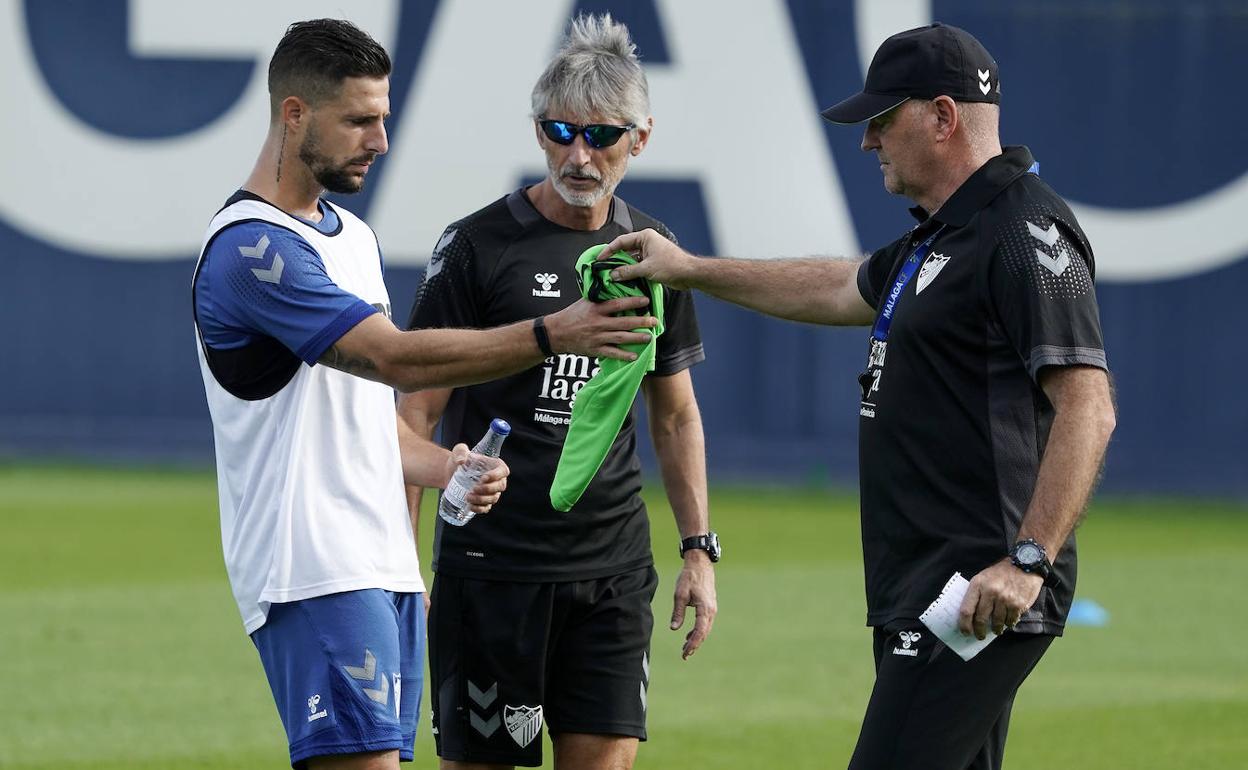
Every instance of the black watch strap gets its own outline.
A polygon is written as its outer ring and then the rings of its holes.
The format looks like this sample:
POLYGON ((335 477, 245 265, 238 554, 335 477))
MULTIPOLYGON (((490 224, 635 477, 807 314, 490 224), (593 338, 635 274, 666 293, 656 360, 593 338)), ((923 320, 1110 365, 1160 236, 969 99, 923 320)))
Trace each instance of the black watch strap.
POLYGON ((720 561, 721 551, 718 538, 715 532, 709 531, 708 533, 682 539, 680 543, 680 554, 682 558, 687 551, 695 549, 706 551, 712 563, 720 561))
POLYGON ((1041 575, 1046 585, 1052 586, 1056 579, 1052 563, 1049 559, 1045 547, 1032 537, 1016 542, 1009 552, 1009 558, 1014 566, 1026 573, 1041 575))
POLYGON ((551 345, 543 316, 539 316, 534 318, 532 327, 538 348, 543 355, 548 358, 555 355, 551 345))

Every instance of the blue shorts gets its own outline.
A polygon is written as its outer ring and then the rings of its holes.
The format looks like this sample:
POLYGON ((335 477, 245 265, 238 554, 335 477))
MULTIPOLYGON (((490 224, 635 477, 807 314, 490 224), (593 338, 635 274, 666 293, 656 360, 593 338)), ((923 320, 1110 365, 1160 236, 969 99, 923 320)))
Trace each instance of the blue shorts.
POLYGON ((252 634, 288 737, 292 767, 299 768, 310 757, 398 749, 402 761, 411 761, 421 695, 425 625, 423 594, 366 589, 271 605, 266 623, 252 634))

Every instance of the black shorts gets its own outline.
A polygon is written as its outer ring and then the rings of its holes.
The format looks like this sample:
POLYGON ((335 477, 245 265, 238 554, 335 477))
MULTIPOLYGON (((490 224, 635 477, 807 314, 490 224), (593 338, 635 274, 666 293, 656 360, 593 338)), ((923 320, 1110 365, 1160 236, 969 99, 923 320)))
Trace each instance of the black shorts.
POLYGON ((544 723, 553 734, 562 732, 632 736, 644 740, 649 664, 648 655, 653 623, 651 604, 659 579, 651 566, 617 575, 579 582, 523 583, 436 576, 432 591, 428 633, 433 730, 439 757, 453 761, 540 766, 542 759, 541 729, 544 723))
POLYGON ((963 661, 918 620, 897 622, 874 630, 876 679, 851 764, 850 770, 995 770, 1001 767, 1006 735, 1015 693, 1052 642, 1053 636, 1009 632, 995 640, 969 661, 963 661))

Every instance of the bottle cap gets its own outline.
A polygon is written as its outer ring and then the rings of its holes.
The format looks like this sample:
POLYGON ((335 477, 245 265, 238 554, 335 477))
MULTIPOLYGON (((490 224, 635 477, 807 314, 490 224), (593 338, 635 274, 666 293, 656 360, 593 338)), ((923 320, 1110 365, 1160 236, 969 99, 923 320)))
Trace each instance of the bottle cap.
POLYGON ((491 421, 490 430, 499 435, 505 436, 509 434, 511 430, 511 427, 508 422, 500 418, 496 418, 491 421))

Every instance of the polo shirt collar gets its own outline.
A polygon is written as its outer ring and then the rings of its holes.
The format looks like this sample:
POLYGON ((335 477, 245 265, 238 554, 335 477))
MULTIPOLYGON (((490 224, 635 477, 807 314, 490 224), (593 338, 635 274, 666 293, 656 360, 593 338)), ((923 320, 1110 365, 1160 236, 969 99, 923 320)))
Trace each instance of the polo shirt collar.
POLYGON ((1012 146, 1004 148, 1002 154, 991 159, 972 174, 935 213, 930 215, 923 209, 917 206, 910 209, 910 213, 922 223, 930 219, 956 227, 965 226, 976 213, 982 209, 1006 187, 1034 165, 1034 158, 1026 146, 1012 146))

